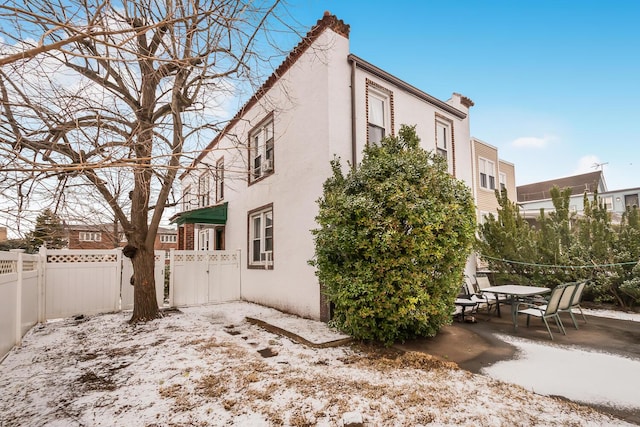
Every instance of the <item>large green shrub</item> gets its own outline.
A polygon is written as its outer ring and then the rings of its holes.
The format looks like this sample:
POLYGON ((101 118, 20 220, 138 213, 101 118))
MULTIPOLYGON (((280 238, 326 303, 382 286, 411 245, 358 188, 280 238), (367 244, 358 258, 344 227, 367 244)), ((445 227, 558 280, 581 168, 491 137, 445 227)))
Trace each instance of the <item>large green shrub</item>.
POLYGON ((474 238, 475 219, 473 199, 469 188, 448 173, 444 159, 420 148, 414 127, 402 126, 398 137, 386 138, 378 145, 370 145, 365 149, 362 163, 344 176, 338 159, 332 162, 333 175, 325 182, 323 197, 319 200, 318 229, 312 231, 315 238, 315 259, 310 263, 317 267, 317 275, 329 301, 334 304, 334 322, 340 329, 358 339, 382 341, 386 344, 416 336, 434 336, 441 326, 451 321, 453 302, 462 282, 464 266, 474 238))

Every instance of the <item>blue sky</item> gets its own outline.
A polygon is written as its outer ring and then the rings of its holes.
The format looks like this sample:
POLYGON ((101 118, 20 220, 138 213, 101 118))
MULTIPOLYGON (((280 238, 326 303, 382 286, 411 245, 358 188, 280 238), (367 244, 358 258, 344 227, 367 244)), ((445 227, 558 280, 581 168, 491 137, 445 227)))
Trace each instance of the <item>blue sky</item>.
POLYGON ((300 24, 309 29, 328 10, 351 26, 350 40, 351 52, 436 97, 446 100, 456 91, 475 101, 470 117, 472 135, 497 147, 501 158, 516 164, 516 185, 594 171, 594 165, 602 163, 608 188, 613 190, 640 186, 640 0, 527 1, 441 1, 404 1, 290 0, 288 11, 300 24))

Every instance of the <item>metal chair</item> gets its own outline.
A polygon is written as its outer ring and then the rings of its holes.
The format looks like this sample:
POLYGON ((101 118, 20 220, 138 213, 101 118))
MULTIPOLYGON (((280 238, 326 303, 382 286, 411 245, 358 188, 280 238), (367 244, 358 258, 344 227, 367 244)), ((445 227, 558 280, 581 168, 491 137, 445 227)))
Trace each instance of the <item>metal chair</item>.
POLYGON ((585 323, 588 323, 580 305, 581 300, 584 289, 588 281, 584 281, 577 284, 571 298, 569 305, 569 307, 565 308, 560 307, 559 311, 564 312, 568 312, 570 315, 574 325, 576 329, 579 329, 576 319, 574 315, 573 310, 575 308, 579 309, 585 323))
POLYGON ((572 285, 574 286, 560 285, 553 289, 546 306, 531 306, 525 309, 517 310, 518 314, 527 314, 527 327, 529 327, 530 319, 531 316, 539 317, 543 320, 552 341, 553 337, 547 319, 552 318, 554 319, 559 330, 566 336, 566 332, 559 316, 559 308, 564 295, 567 288, 571 286, 569 299, 562 302, 569 305, 575 284, 572 285))
POLYGON ((476 295, 482 299, 487 306, 487 312, 490 312, 492 307, 497 308, 497 304, 508 302, 504 297, 499 297, 494 294, 490 293, 483 293, 483 289, 493 286, 490 282, 488 277, 480 275, 481 276, 475 276, 475 287, 476 295))

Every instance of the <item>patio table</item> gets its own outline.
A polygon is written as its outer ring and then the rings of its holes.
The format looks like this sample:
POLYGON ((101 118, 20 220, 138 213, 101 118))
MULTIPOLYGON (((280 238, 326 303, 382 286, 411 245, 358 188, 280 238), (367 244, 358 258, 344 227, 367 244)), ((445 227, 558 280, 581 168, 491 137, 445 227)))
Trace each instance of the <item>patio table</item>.
POLYGON ((511 305, 511 313, 514 326, 517 329, 517 306, 516 302, 520 298, 529 296, 540 295, 550 292, 551 288, 521 285, 501 285, 499 286, 494 286, 482 289, 482 292, 492 293, 492 294, 496 295, 497 307, 497 313, 501 318, 499 299, 498 300, 499 295, 503 295, 509 298, 511 305))

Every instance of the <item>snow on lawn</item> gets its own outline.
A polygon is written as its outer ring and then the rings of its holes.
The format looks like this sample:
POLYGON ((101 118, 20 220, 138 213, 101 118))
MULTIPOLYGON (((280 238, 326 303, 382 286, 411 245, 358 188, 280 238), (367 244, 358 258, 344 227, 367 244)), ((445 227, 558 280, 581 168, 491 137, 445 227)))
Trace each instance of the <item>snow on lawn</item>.
POLYGON ((574 401, 640 411, 640 400, 638 396, 638 384, 640 384, 640 361, 615 355, 565 346, 537 343, 529 340, 503 335, 497 335, 500 339, 518 348, 519 355, 515 360, 502 361, 483 369, 482 372, 494 378, 518 384, 537 393, 563 396, 574 401))
MULTIPOLYGON (((66 319, 35 327, 25 336, 22 346, 13 350, 0 365, 0 426, 101 426, 318 425, 323 426, 342 425, 345 420, 362 419, 366 425, 463 425, 476 426, 527 425, 630 425, 586 407, 530 392, 521 387, 464 371, 421 353, 406 353, 354 345, 328 348, 312 348, 271 333, 246 321, 246 317, 290 323, 274 310, 247 303, 231 303, 167 312, 164 318, 138 326, 127 325, 129 313, 110 314, 79 319, 66 319)), ((318 323, 312 327, 305 321, 305 334, 319 334, 313 342, 333 339, 335 334, 318 323)))

